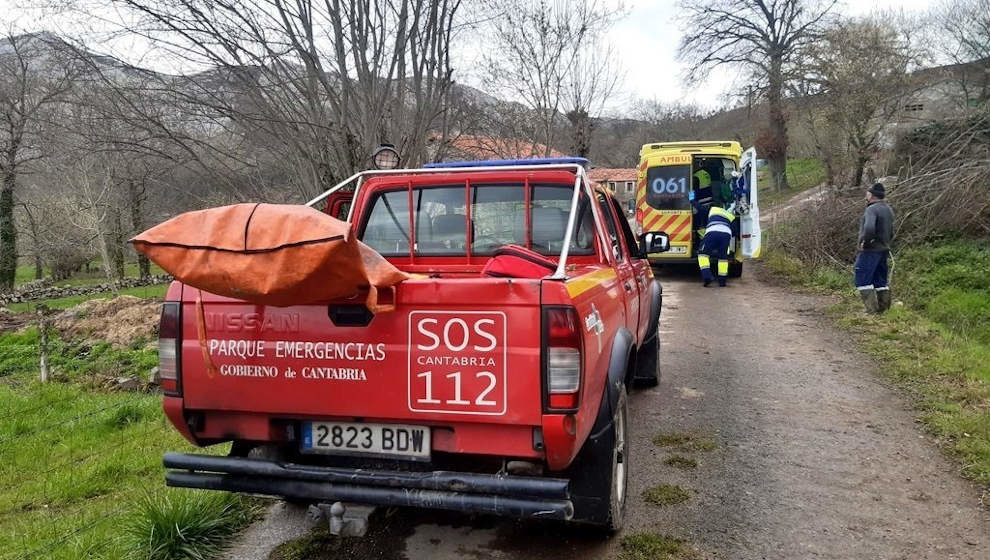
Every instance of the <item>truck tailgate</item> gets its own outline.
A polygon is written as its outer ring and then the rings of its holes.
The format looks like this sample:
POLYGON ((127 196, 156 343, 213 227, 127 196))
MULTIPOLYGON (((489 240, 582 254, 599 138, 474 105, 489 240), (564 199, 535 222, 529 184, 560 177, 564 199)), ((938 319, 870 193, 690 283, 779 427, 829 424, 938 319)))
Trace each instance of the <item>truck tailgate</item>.
POLYGON ((182 390, 186 409, 240 411, 296 418, 358 418, 370 420, 463 421, 538 425, 541 421, 540 350, 540 281, 479 278, 461 279, 413 279, 398 286, 395 312, 377 314, 365 326, 360 318, 362 297, 333 306, 278 307, 254 305, 183 287, 182 390), (202 313, 197 308, 197 297, 202 297, 202 313), (202 345, 199 334, 206 334, 202 345))

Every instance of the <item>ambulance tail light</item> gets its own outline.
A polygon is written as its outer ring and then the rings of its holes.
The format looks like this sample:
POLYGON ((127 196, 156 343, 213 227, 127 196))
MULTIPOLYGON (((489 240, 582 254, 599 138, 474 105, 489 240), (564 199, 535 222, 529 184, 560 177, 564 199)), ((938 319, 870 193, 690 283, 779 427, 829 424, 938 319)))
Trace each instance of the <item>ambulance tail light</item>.
POLYGON ((163 302, 159 326, 159 341, 158 345, 159 363, 159 373, 161 380, 161 386, 165 395, 170 396, 181 396, 180 361, 181 327, 181 302, 176 302, 163 302))
POLYGON ((579 318, 574 307, 543 307, 544 369, 545 404, 548 412, 574 412, 579 408, 583 371, 583 345, 579 318))

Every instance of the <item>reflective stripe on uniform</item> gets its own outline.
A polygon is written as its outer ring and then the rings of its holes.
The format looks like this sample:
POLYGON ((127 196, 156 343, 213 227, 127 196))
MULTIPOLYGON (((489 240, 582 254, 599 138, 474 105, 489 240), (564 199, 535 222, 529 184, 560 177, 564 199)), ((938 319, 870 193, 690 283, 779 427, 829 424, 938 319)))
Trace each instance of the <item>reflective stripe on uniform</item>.
POLYGON ((717 271, 718 275, 723 277, 728 275, 729 264, 728 260, 723 260, 719 259, 717 265, 717 271))
POLYGON ((704 269, 710 269, 710 260, 708 255, 703 254, 699 254, 697 258, 698 262, 699 268, 704 269))
POLYGON ((718 232, 725 233, 731 235, 732 231, 730 227, 725 224, 720 222, 712 223, 710 222, 705 232, 718 232))
POLYGON ((716 206, 712 206, 709 212, 709 219, 715 216, 726 218, 730 222, 735 219, 734 214, 720 207, 716 206))

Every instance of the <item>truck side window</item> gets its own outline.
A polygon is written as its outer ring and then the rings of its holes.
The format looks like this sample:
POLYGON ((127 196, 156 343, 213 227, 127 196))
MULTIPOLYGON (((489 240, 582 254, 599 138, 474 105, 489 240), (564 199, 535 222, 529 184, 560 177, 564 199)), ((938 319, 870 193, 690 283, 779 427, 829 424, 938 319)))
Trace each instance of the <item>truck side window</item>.
POLYGON ((617 261, 624 261, 624 255, 622 251, 619 235, 614 217, 610 205, 603 194, 599 193, 598 198, 600 209, 605 219, 606 228, 612 249, 614 255, 617 261))
POLYGON ((631 256, 635 257, 638 253, 639 244, 635 235, 632 230, 628 219, 625 218, 621 206, 617 200, 611 197, 611 202, 619 221, 619 228, 622 235, 624 236, 628 250, 631 256))

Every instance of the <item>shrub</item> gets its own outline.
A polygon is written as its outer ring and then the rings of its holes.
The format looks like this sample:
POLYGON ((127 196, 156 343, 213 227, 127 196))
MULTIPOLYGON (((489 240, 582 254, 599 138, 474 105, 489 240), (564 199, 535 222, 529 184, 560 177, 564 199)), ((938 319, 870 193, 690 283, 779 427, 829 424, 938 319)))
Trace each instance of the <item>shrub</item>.
POLYGON ((134 560, 207 560, 219 552, 229 536, 246 527, 253 519, 253 509, 244 498, 233 494, 214 492, 170 491, 145 497, 126 527, 125 539, 134 560))

